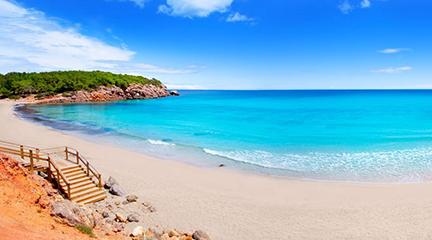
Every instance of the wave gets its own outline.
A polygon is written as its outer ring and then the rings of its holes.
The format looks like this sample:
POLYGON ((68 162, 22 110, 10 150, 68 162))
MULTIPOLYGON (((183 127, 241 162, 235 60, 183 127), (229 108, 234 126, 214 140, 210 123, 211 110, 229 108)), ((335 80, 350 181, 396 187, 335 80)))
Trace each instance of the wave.
POLYGON ((331 176, 342 176, 350 178, 381 177, 395 177, 400 179, 409 177, 414 178, 430 175, 432 171, 432 148, 428 147, 421 148, 387 151, 354 152, 328 153, 324 152, 292 153, 274 153, 266 151, 254 150, 247 150, 219 151, 207 148, 203 149, 205 153, 239 162, 267 168, 300 172, 307 174, 311 174, 331 176))
POLYGON ((148 139, 147 142, 151 143, 149 144, 158 145, 171 146, 175 146, 175 144, 173 143, 167 142, 162 140, 158 140, 148 139))

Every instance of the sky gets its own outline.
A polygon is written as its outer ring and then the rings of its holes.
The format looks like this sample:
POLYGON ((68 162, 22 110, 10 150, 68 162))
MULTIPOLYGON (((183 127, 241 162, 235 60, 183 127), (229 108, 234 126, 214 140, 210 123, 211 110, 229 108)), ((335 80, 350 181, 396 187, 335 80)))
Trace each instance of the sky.
POLYGON ((432 88, 432 0, 274 0, 270 1, 248 0, 35 0, 0 0, 0 72, 34 72, 58 70, 99 70, 147 76, 162 80, 168 87, 178 89, 381 89, 432 88))

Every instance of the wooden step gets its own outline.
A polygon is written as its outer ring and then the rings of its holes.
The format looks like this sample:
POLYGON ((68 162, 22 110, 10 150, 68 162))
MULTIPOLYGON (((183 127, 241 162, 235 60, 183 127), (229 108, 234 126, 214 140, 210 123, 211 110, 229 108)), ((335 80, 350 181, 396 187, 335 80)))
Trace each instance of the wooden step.
MULTIPOLYGON (((86 186, 95 186, 94 182, 90 181, 88 182, 83 182, 78 184, 72 185, 71 186, 71 193, 74 189, 86 186)), ((66 185, 64 184, 62 185, 61 185, 63 189, 66 189, 66 185)))
POLYGON ((95 184, 91 183, 87 183, 87 184, 81 186, 75 187, 74 186, 71 190, 71 194, 87 190, 95 187, 95 184))
POLYGON ((85 195, 75 198, 72 200, 78 203, 88 202, 86 201, 91 200, 93 200, 94 199, 102 196, 102 197, 106 198, 106 195, 104 191, 102 190, 101 190, 85 195))
POLYGON ((77 164, 72 164, 72 165, 65 167, 61 168, 62 171, 66 171, 71 170, 78 168, 81 168, 81 166, 77 164))
MULTIPOLYGON (((76 187, 81 186, 82 183, 90 183, 94 184, 94 182, 88 177, 85 177, 71 181, 68 181, 69 185, 72 187, 76 187)), ((60 184, 62 187, 66 186, 66 184, 61 178, 60 180, 60 184)))
POLYGON ((71 168, 63 169, 61 169, 61 171, 63 174, 68 174, 78 172, 82 172, 83 170, 81 166, 78 165, 71 168))
POLYGON ((103 193, 103 190, 98 188, 94 186, 95 187, 93 187, 89 189, 73 193, 71 193, 71 200, 74 200, 79 198, 85 195, 87 196, 97 192, 100 193, 102 191, 103 193))
POLYGON ((88 174, 82 173, 81 174, 73 176, 69 177, 71 176, 65 176, 68 181, 71 182, 78 179, 84 178, 88 178, 90 177, 86 175, 88 174))
POLYGON ((106 195, 104 192, 104 194, 98 195, 96 196, 83 201, 77 203, 84 205, 87 204, 95 203, 103 200, 108 197, 106 195))
POLYGON ((77 171, 75 172, 65 173, 64 176, 69 179, 75 176, 83 174, 87 175, 86 172, 82 171, 77 171))

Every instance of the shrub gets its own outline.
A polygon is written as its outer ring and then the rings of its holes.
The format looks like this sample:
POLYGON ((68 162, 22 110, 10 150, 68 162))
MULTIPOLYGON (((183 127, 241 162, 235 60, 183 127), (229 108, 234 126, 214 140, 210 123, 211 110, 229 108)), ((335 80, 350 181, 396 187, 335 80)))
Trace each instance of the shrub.
POLYGON ((93 231, 93 228, 90 227, 85 225, 79 225, 81 224, 77 225, 76 224, 76 228, 81 232, 91 237, 96 237, 93 231))

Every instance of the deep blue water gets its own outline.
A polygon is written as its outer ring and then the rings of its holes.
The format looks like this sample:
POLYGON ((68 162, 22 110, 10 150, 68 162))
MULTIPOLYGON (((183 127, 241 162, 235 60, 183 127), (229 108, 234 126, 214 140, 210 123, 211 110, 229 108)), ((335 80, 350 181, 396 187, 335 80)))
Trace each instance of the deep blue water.
POLYGON ((216 166, 221 163, 231 166, 269 173, 282 174, 290 176, 333 180, 378 181, 422 181, 431 178, 432 168, 432 91, 318 91, 181 91, 181 96, 154 100, 126 101, 103 104, 54 105, 30 107, 35 111, 34 116, 44 119, 46 124, 65 130, 80 131, 92 138, 124 145, 133 149, 164 158, 172 158, 203 165, 216 166))

